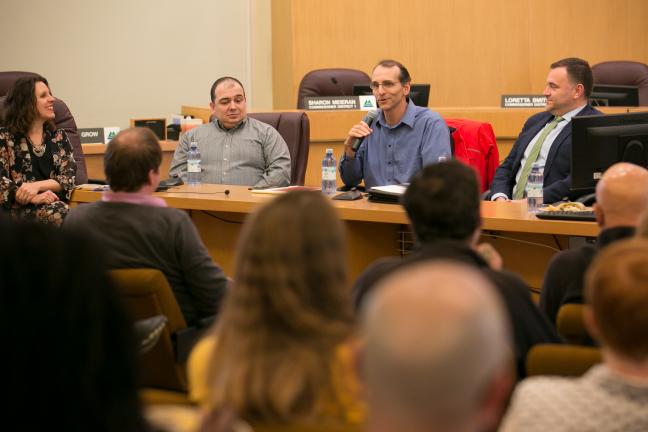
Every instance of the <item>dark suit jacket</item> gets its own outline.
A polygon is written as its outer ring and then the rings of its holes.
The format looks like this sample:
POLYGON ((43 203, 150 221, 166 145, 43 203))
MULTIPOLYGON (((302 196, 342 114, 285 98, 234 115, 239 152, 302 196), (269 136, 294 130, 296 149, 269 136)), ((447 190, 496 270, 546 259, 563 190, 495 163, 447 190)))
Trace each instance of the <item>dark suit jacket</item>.
POLYGON ((458 261, 481 270, 486 277, 490 280, 502 299, 512 324, 514 343, 513 349, 519 378, 523 378, 526 374, 525 369, 525 361, 527 353, 532 346, 539 343, 562 343, 554 327, 542 314, 531 299, 529 288, 521 279, 511 273, 492 270, 484 260, 464 243, 450 240, 440 240, 430 244, 418 247, 403 259, 392 257, 380 259, 368 267, 359 277, 356 281, 353 288, 354 305, 357 310, 361 309, 363 303, 380 280, 403 266, 419 262, 440 259, 458 261))
POLYGON ((558 312, 561 306, 568 303, 584 304, 583 296, 584 276, 590 265, 600 249, 614 242, 631 237, 635 234, 635 227, 620 226, 602 230, 599 235, 595 246, 587 244, 579 248, 565 250, 553 256, 548 266, 543 283, 540 299, 540 308, 546 315, 551 322, 556 323, 558 312))
MULTIPOLYGON (((543 197, 545 203, 552 203, 567 197, 571 199, 576 197, 570 194, 571 182, 571 125, 567 125, 555 139, 548 154, 544 170, 544 182, 543 197)), ((491 190, 488 199, 495 193, 504 193, 511 199, 516 176, 526 149, 531 141, 549 121, 553 117, 551 113, 545 111, 532 116, 527 120, 510 153, 497 169, 491 185, 491 190)), ((598 115, 603 114, 587 104, 577 115, 598 115)))

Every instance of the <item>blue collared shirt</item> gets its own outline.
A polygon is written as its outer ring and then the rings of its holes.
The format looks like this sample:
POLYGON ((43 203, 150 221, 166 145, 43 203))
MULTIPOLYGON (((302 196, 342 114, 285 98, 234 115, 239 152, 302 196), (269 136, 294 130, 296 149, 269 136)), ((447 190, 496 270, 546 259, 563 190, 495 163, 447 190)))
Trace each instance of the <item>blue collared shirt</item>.
POLYGON ((343 155, 339 168, 342 180, 348 186, 358 185, 363 179, 366 187, 406 183, 426 165, 438 162, 441 157, 450 158, 451 154, 449 129, 439 114, 423 107, 418 107, 410 100, 404 114, 399 123, 393 126, 388 125, 381 109, 375 124, 372 128, 373 132, 364 139, 354 159, 350 159, 343 155))

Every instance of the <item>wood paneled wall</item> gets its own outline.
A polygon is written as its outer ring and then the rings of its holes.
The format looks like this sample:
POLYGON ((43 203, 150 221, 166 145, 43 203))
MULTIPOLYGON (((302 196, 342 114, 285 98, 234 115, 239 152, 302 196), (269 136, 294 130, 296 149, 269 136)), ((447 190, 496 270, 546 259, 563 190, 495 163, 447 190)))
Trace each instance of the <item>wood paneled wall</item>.
POLYGON ((381 58, 394 58, 404 63, 409 69, 415 83, 431 83, 430 107, 467 107, 500 105, 500 94, 542 93, 549 64, 560 58, 574 56, 585 58, 592 64, 607 60, 632 60, 648 63, 648 0, 409 0, 272 0, 273 64, 273 96, 275 109, 295 108, 300 79, 310 70, 329 67, 350 67, 370 72, 375 63, 381 58))

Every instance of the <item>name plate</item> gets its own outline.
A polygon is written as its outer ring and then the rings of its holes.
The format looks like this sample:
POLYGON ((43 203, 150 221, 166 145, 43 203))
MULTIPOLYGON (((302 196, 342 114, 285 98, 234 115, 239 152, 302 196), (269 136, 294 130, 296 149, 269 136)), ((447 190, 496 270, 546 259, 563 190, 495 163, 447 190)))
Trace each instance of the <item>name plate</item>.
POLYGON ((544 108, 546 105, 546 97, 543 95, 501 95, 501 108, 544 108))
POLYGON ((78 130, 80 137, 80 142, 83 144, 107 144, 111 140, 119 133, 120 129, 119 127, 105 127, 103 128, 79 128, 78 130))
POLYGON ((149 129, 154 132, 158 140, 166 140, 166 119, 162 118, 156 119, 131 119, 130 124, 131 127, 144 127, 149 129))
POLYGON ((308 97, 304 98, 305 106, 305 110, 362 110, 367 111, 377 109, 376 101, 374 95, 369 95, 365 96, 339 96, 317 97, 308 97))

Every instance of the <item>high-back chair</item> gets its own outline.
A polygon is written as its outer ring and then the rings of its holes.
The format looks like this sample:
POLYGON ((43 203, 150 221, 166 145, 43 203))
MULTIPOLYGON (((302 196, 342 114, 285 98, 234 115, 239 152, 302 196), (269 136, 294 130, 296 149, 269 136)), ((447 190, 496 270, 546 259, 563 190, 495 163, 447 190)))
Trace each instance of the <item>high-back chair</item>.
POLYGON ((570 344, 581 345, 585 344, 590 345, 592 344, 590 336, 584 324, 583 314, 585 306, 581 304, 564 304, 559 309, 556 320, 556 327, 559 334, 562 337, 570 344))
POLYGON ((648 106, 648 65, 633 61, 605 61, 592 66, 594 84, 625 85, 637 86, 639 91, 639 106, 648 106))
POLYGON ((353 69, 337 68, 331 68, 327 69, 319 69, 308 72, 302 79, 299 85, 297 107, 299 109, 305 109, 304 97, 331 96, 351 96, 353 93, 353 85, 369 85, 371 81, 370 77, 363 71, 353 69))
POLYGON ((110 276, 118 288, 123 299, 134 320, 144 319, 157 315, 163 315, 167 317, 167 324, 158 342, 151 350, 140 357, 141 362, 140 375, 142 386, 181 392, 187 392, 187 385, 185 363, 184 355, 179 354, 181 339, 184 332, 188 331, 186 322, 169 284, 162 272, 156 269, 122 269, 110 271, 110 276))
MULTIPOLYGON (((75 121, 73 116, 66 104, 61 100, 55 97, 54 107, 55 113, 55 117, 54 121, 57 128, 61 128, 65 130, 69 139, 77 166, 76 177, 76 184, 82 184, 87 182, 87 171, 79 135, 75 121)), ((4 104, 4 99, 16 80, 23 77, 27 77, 36 75, 35 73, 18 71, 6 71, 0 73, 0 120, 2 117, 2 108, 4 104)))
POLYGON ((550 344, 537 344, 528 352, 526 362, 526 371, 528 376, 541 375, 578 376, 583 374, 593 366, 601 362, 602 358, 600 349, 596 348, 572 345, 550 344))
POLYGON ((284 139, 288 147, 291 158, 291 185, 304 185, 310 142, 310 125, 308 117, 304 112, 269 112, 267 113, 249 113, 248 116, 268 124, 275 128, 284 139))

